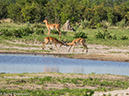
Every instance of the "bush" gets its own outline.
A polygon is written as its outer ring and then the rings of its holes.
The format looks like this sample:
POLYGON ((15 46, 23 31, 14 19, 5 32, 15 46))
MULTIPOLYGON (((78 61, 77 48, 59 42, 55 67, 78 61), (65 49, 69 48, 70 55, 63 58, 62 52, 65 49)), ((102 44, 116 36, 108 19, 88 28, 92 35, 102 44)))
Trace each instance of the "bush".
POLYGON ((83 32, 79 32, 74 34, 74 38, 87 38, 86 34, 83 32))
POLYGON ((3 35, 8 36, 13 36, 13 32, 12 34, 11 30, 5 29, 1 29, 0 32, 4 33, 3 34, 3 35))
POLYGON ((44 31, 40 29, 37 29, 35 30, 36 34, 40 35, 44 34, 44 31))
POLYGON ((14 29, 13 32, 13 36, 17 37, 22 38, 23 34, 21 30, 18 30, 14 29))
POLYGON ((15 30, 17 29, 10 30, 6 29, 1 29, 0 32, 3 32, 3 35, 8 36, 12 36, 22 38, 22 36, 28 36, 30 34, 34 33, 33 28, 28 28, 30 27, 26 28, 23 28, 15 30))
POLYGON ((89 21, 85 19, 84 22, 82 19, 81 21, 81 25, 82 29, 83 29, 89 25, 89 21))
POLYGON ((124 19, 123 19, 115 25, 117 25, 117 26, 122 28, 126 26, 126 22, 125 24, 126 20, 124 19))
POLYGON ((123 36, 122 35, 121 40, 127 40, 129 38, 127 36, 123 36))
POLYGON ((99 31, 95 36, 96 38, 105 39, 112 39, 116 40, 117 39, 116 35, 110 35, 110 34, 107 30, 103 30, 104 32, 103 33, 99 31))
POLYGON ((32 28, 26 27, 28 28, 23 28, 16 30, 14 28, 13 32, 15 37, 20 37, 21 38, 23 36, 28 36, 30 34, 34 33, 33 28, 32 28))
POLYGON ((97 23, 96 27, 99 28, 103 27, 104 26, 100 23, 97 23))
POLYGON ((107 20, 102 20, 103 29, 104 28, 106 29, 112 24, 106 21, 107 20))

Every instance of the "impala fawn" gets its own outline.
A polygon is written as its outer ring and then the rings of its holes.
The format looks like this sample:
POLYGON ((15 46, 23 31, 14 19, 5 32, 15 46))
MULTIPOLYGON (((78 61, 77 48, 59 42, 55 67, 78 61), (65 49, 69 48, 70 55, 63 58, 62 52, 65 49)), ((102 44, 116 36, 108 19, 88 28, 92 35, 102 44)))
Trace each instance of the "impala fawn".
POLYGON ((67 46, 71 46, 70 47, 68 51, 68 53, 73 45, 73 53, 75 49, 75 45, 78 43, 80 43, 83 47, 82 53, 86 47, 86 54, 88 52, 88 48, 87 45, 83 44, 85 43, 85 40, 82 38, 76 38, 78 39, 74 39, 71 43, 67 43, 67 46))
POLYGON ((55 24, 57 23, 53 24, 48 24, 48 21, 46 20, 42 21, 46 23, 46 26, 48 30, 48 37, 49 35, 51 30, 56 29, 59 33, 59 38, 61 38, 60 25, 61 24, 55 24))

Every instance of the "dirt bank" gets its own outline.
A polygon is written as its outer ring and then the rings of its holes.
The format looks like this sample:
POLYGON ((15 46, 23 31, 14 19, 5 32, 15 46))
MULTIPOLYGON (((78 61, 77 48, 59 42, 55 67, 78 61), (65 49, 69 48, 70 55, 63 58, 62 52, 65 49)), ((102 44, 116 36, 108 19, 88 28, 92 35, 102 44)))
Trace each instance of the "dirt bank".
POLYGON ((87 55, 86 52, 82 52, 82 46, 78 45, 75 49, 75 52, 71 52, 73 51, 72 47, 69 53, 68 51, 69 47, 64 46, 60 47, 58 45, 58 48, 60 52, 57 52, 57 51, 54 45, 53 44, 49 44, 45 46, 45 50, 49 52, 43 52, 42 49, 42 44, 31 44, 27 47, 22 47, 9 45, 9 46, 1 44, 0 43, 0 47, 4 49, 0 50, 0 53, 13 53, 17 54, 15 53, 26 54, 40 54, 45 55, 45 54, 58 56, 61 57, 69 58, 82 59, 94 60, 111 61, 116 61, 125 62, 129 62, 129 48, 127 47, 122 49, 122 48, 111 47, 107 46, 91 44, 88 45, 88 51, 87 55), (33 49, 33 53, 32 51, 33 49))

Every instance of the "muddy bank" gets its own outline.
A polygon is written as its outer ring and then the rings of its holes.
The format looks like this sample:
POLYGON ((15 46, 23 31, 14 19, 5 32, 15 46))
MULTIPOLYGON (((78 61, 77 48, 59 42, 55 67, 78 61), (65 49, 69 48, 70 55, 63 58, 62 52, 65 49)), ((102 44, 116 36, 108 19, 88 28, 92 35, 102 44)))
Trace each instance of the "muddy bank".
POLYGON ((51 55, 62 58, 69 58, 80 59, 93 60, 108 61, 112 61, 125 62, 129 62, 129 55, 121 54, 70 54, 60 53, 56 53, 52 52, 54 53, 50 52, 52 53, 48 52, 22 52, 18 51, 20 52, 12 51, 0 51, 0 54, 25 54, 40 55, 44 55, 42 56, 47 55, 51 55))

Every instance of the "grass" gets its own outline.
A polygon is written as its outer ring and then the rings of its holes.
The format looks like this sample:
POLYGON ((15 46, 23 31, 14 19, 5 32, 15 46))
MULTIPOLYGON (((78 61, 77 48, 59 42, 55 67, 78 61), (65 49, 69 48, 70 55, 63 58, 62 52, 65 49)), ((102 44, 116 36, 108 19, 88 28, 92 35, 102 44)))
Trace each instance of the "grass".
MULTIPOLYGON (((128 88, 129 84, 129 77, 127 76, 112 75, 108 74, 110 75, 88 74, 73 74, 55 73, 16 73, 11 74, 9 73, 6 74, 2 73, 0 75, 0 85, 1 83, 0 89, 0 93, 4 94, 4 93, 11 94, 9 93, 19 94, 17 93, 25 94, 25 96, 58 96, 62 95, 75 96, 93 96, 91 95, 85 95, 88 94, 92 94, 96 91, 109 91, 119 89, 124 89, 128 88), (88 88, 87 86, 93 87, 93 89, 88 88), (116 77, 118 78, 115 78, 116 77)), ((0 95, 1 96, 1 94, 0 95)))
MULTIPOLYGON (((79 28, 75 31, 83 32, 87 34, 88 38, 86 40, 87 43, 90 44, 98 44, 111 46, 120 47, 124 46, 127 47, 128 45, 128 40, 121 40, 122 35, 123 36, 127 36, 129 39, 129 30, 125 28, 111 29, 107 29, 110 34, 112 35, 116 35, 117 39, 118 40, 103 39, 99 39, 95 38, 95 35, 99 32, 97 31, 102 31, 102 33, 104 29, 83 29, 79 28)), ((35 26, 40 25, 39 30, 40 29, 43 29, 45 33, 44 35, 38 35, 34 33, 35 34, 30 34, 29 36, 25 36, 22 38, 18 38, 14 37, 12 38, 8 37, 0 36, 0 41, 3 40, 1 41, 5 40, 9 40, 13 41, 14 39, 17 40, 23 39, 29 41, 33 41, 35 39, 40 42, 42 42, 44 37, 48 36, 47 35, 47 31, 48 32, 44 24, 41 24, 37 25, 39 24, 35 25, 37 24, 31 24, 29 25, 35 29, 35 26)), ((1 26, 0 29, 2 29, 7 28, 11 30, 12 29, 18 29, 23 28, 27 26, 27 24, 23 24, 9 23, 1 23, 0 26, 1 26)), ((62 36, 61 40, 68 42, 70 42, 74 39, 76 39, 72 37, 74 37, 74 33, 76 32, 67 32, 67 35, 66 36, 62 34, 62 36)), ((51 32, 50 36, 57 38, 58 38, 60 37, 56 34, 52 34, 51 32)))

